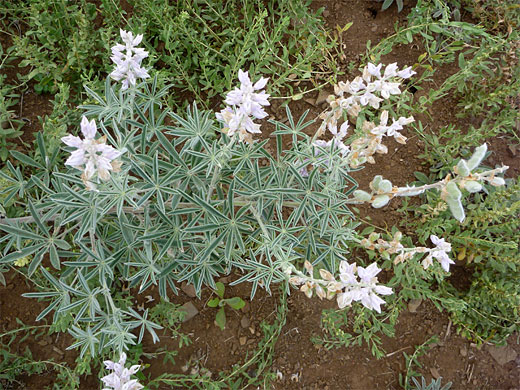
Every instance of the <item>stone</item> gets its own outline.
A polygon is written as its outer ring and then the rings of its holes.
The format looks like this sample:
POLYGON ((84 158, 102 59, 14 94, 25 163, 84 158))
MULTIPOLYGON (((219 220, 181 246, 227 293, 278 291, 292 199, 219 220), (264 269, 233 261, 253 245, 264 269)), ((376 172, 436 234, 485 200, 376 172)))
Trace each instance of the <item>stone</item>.
POLYGON ((244 328, 248 328, 250 324, 250 321, 248 317, 244 315, 245 316, 242 316, 240 323, 243 329, 244 328))
POLYGON ((304 99, 305 102, 311 105, 316 107, 316 103, 315 99, 305 98, 307 99, 304 99))
POLYGON ((440 375, 437 369, 435 368, 430 368, 430 372, 433 378, 437 380, 439 377, 440 379, 440 375))
POLYGON ((504 365, 510 362, 515 360, 517 356, 517 352, 510 346, 509 345, 505 346, 488 346, 487 349, 490 354, 496 362, 500 365, 504 365))
POLYGON ((247 341, 247 337, 243 336, 239 338, 240 345, 243 346, 245 345, 247 341))
POLYGON ((186 322, 195 317, 199 312, 195 305, 190 301, 181 306, 180 310, 182 310, 186 312, 186 314, 182 322, 186 322))
POLYGON ((408 308, 411 313, 416 313, 418 308, 421 304, 422 303, 422 299, 411 299, 408 304, 408 308))
POLYGON ((196 293, 195 288, 193 284, 188 284, 185 282, 183 282, 181 286, 181 290, 188 296, 191 298, 195 298, 196 297, 196 293))
POLYGON ((326 102, 327 97, 333 94, 329 91, 325 89, 322 89, 319 93, 314 105, 317 106, 321 104, 322 103, 326 102))

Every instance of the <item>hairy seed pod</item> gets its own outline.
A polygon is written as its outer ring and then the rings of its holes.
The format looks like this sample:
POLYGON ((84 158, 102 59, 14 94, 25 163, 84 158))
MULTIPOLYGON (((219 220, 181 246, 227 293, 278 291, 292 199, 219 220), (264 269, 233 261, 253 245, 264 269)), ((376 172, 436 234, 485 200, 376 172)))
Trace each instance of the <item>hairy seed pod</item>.
POLYGON ((384 179, 383 178, 381 175, 376 175, 373 179, 371 183, 369 185, 372 190, 377 191, 378 191, 380 182, 384 179))
POLYGON ((464 184, 464 188, 471 193, 473 193, 480 192, 482 189, 482 185, 476 181, 468 181, 464 184))
POLYGON ((469 176, 470 172, 470 170, 465 160, 461 159, 457 165, 456 168, 456 173, 463 177, 465 177, 469 176))
POLYGON ((388 204, 390 197, 387 195, 378 195, 374 200, 371 205, 375 208, 381 208, 388 204))
POLYGON ((386 180, 381 180, 378 187, 378 191, 382 193, 387 193, 391 192, 392 188, 392 183, 388 180, 384 179, 386 180))
POLYGON ((447 203, 451 212, 455 219, 456 219, 460 222, 462 222, 465 218, 465 213, 461 202, 460 199, 456 199, 449 197, 446 200, 447 203))
POLYGON ((481 162, 484 158, 487 151, 487 144, 480 145, 482 146, 476 148, 471 158, 468 160, 467 165, 470 171, 472 171, 479 166, 481 162))
POLYGON ((353 196, 358 200, 365 202, 366 202, 370 201, 372 197, 368 192, 361 190, 357 190, 353 192, 353 196))
POLYGON ((502 178, 498 177, 494 177, 491 181, 490 179, 490 184, 494 186, 501 186, 505 185, 505 180, 502 178))

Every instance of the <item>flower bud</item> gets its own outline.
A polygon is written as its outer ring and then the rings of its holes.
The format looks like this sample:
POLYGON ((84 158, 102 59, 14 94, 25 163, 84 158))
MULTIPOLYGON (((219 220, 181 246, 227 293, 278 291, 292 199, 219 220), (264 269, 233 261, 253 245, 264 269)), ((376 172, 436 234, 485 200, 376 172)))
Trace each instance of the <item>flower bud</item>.
POLYGON ((389 260, 390 259, 390 255, 388 251, 385 251, 381 252, 380 256, 385 260, 389 260))
POLYGON ((329 271, 324 269, 320 269, 319 272, 320 272, 320 276, 325 280, 330 281, 334 281, 334 277, 329 271))
POLYGON ((374 242, 378 240, 380 238, 380 234, 375 232, 374 232, 370 233, 370 234, 368 238, 370 242, 374 242))

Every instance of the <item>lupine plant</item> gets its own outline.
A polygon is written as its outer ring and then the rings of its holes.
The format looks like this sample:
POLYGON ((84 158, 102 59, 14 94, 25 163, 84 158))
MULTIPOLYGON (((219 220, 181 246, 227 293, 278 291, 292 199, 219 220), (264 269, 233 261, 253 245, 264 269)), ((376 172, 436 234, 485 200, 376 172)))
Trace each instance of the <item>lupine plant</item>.
MULTIPOLYGON (((256 139, 262 128, 255 120, 265 118, 269 95, 263 91, 269 80, 261 77, 257 80, 246 71, 238 71, 240 86, 227 94, 221 113, 200 112, 194 103, 182 116, 162 104, 169 87, 159 89, 156 81, 141 64, 147 53, 137 47, 143 36, 121 31, 124 43, 112 49, 116 69, 109 75, 102 94, 86 88, 90 101, 82 107, 81 136, 68 135, 61 140, 71 154, 64 164, 46 155, 44 142, 38 142, 42 164, 26 156, 18 157, 38 170, 28 179, 9 162, 10 175, 0 173, 8 183, 1 193, 26 204, 27 217, 0 219, 4 249, 2 265, 30 256, 27 273, 41 272, 47 283, 47 289, 25 295, 50 301, 38 320, 52 313, 55 320, 64 315, 73 319, 70 330, 76 341, 71 347, 93 355, 104 354, 112 350, 121 357, 131 344, 140 343, 146 330, 158 342, 157 325, 148 319, 148 309, 139 313, 116 293, 124 286, 141 293, 156 285, 162 299, 167 300, 182 281, 193 284, 199 297, 203 286, 217 290, 216 278, 233 272, 239 276, 232 284, 251 282, 251 300, 259 287, 271 292, 272 283, 286 283, 298 288, 309 297, 336 299, 340 309, 359 301, 365 308, 379 312, 385 296, 393 294, 393 289, 378 283, 379 263, 359 264, 349 254, 352 243, 377 252, 386 260, 392 258, 395 264, 421 261, 425 269, 434 265, 434 258, 449 272, 451 245, 442 238, 430 236, 434 247, 403 247, 400 232, 389 242, 374 234, 363 238, 350 206, 368 202, 375 208, 385 207, 394 197, 418 195, 428 190, 438 190, 457 220, 464 220, 463 195, 483 190, 483 184, 502 185, 505 181, 497 176, 508 167, 484 171, 479 166, 486 153, 486 145, 479 147, 468 161, 461 160, 449 175, 439 182, 418 187, 398 187, 378 174, 367 189, 361 189, 349 173, 376 162, 376 154, 386 154, 385 137, 394 137, 397 142, 407 142, 400 132, 414 117, 393 117, 392 109, 402 91, 402 82, 416 73, 409 67, 399 70, 397 65, 368 64, 361 75, 350 82, 340 82, 327 101, 331 107, 320 115, 321 125, 312 133, 314 120, 306 121, 307 112, 297 122, 287 107, 288 124, 274 121, 275 153, 271 156, 266 147, 269 141, 256 139), (284 136, 292 141, 287 149, 282 141, 284 136)), ((122 369, 125 358, 106 367, 122 369)), ((112 377, 105 377, 103 382, 113 387, 112 377)))

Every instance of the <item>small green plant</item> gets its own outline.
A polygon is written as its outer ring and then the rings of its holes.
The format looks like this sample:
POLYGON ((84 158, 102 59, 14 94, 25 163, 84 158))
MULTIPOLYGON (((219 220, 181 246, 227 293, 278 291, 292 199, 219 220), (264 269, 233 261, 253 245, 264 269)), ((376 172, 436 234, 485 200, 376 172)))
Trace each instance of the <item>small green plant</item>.
POLYGON ((51 333, 49 325, 39 325, 35 326, 27 325, 17 318, 16 319, 18 327, 9 331, 0 334, 0 390, 6 389, 14 388, 10 386, 19 385, 15 388, 23 388, 23 383, 18 379, 22 376, 38 375, 53 370, 56 376, 55 383, 53 389, 74 390, 79 388, 79 373, 74 369, 68 367, 66 363, 62 363, 51 360, 39 360, 33 357, 32 351, 27 347, 21 352, 13 352, 10 347, 19 343, 28 338, 36 340, 51 333))
POLYGON ((520 228, 520 184, 518 180, 510 180, 505 188, 486 187, 487 194, 473 194, 474 202, 468 209, 466 220, 461 224, 452 223, 447 208, 437 193, 427 193, 427 202, 421 206, 413 207, 405 205, 404 210, 415 211, 415 220, 407 223, 407 228, 416 230, 420 242, 424 242, 432 234, 446 235, 450 237, 455 255, 471 275, 471 283, 469 289, 461 288, 451 285, 448 280, 442 282, 439 296, 443 301, 442 305, 452 314, 452 320, 461 334, 479 344, 490 341, 500 343, 516 330, 520 329, 519 313, 520 301, 520 289, 518 285, 520 256, 518 250, 518 232, 520 228))
MULTIPOLYGON (((406 390, 412 390, 410 386, 410 379, 414 380, 414 377, 420 375, 413 368, 414 365, 422 369, 422 366, 418 359, 429 351, 430 345, 434 343, 439 341, 438 336, 434 335, 428 339, 422 344, 417 346, 413 354, 409 355, 405 353, 403 353, 405 360, 406 371, 404 376, 401 374, 399 374, 399 381, 402 387, 406 390)), ((429 386, 427 389, 430 390, 429 386)))
POLYGON ((209 301, 207 305, 213 308, 219 307, 215 320, 216 325, 218 325, 221 330, 224 330, 226 325, 226 318, 225 309, 226 305, 236 310, 242 309, 245 305, 244 300, 239 297, 224 298, 225 288, 224 284, 220 282, 217 282, 215 292, 217 296, 209 301))
POLYGON ((382 5, 382 10, 386 10, 387 9, 395 2, 398 8, 398 12, 401 12, 403 8, 403 0, 384 0, 383 4, 382 5))
POLYGON ((11 140, 18 137, 24 133, 20 130, 25 123, 21 120, 16 118, 16 114, 13 108, 17 104, 19 95, 14 92, 14 87, 9 85, 5 84, 6 75, 0 75, 0 160, 4 161, 8 158, 9 151, 15 144, 11 142, 11 140))

